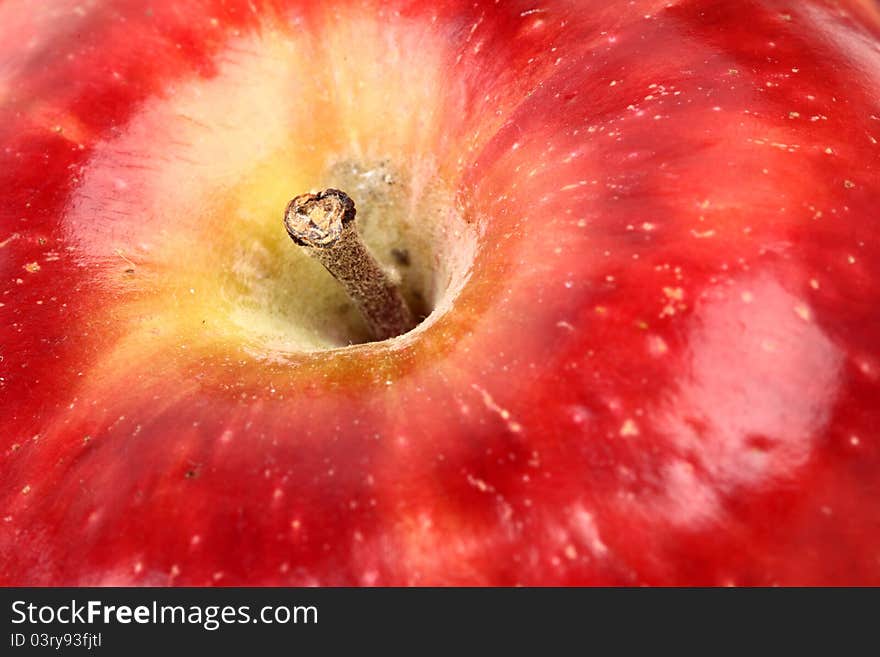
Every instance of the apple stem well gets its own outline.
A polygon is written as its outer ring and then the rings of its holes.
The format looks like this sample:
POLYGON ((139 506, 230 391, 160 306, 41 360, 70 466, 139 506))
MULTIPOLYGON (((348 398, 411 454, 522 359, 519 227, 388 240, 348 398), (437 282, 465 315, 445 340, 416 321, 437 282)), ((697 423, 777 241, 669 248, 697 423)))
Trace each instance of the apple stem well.
POLYGON ((341 283, 350 298, 363 316, 375 340, 380 341, 401 335, 415 326, 414 317, 400 291, 369 251, 359 236, 355 221, 356 211, 354 201, 341 190, 327 189, 316 194, 303 194, 292 199, 284 212, 284 224, 290 238, 324 266, 331 275, 341 283))

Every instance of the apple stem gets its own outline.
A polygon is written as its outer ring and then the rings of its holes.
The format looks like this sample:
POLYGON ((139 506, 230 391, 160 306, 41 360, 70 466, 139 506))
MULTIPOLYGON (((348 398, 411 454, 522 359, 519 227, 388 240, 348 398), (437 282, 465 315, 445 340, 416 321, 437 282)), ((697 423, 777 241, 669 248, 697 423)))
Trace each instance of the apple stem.
POLYGON ((290 201, 284 213, 285 228, 293 241, 319 262, 342 284, 348 295, 364 317, 375 340, 383 340, 403 334, 415 325, 412 313, 401 293, 369 251, 359 236, 355 223, 356 208, 352 199, 343 192, 335 189, 328 189, 316 194, 303 194, 290 201))

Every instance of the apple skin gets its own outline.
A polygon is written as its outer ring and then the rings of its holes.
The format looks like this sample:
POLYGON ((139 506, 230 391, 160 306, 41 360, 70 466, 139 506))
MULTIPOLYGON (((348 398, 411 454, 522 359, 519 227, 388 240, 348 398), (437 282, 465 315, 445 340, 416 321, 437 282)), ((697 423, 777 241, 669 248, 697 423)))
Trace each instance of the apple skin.
POLYGON ((874 2, 727 0, 535 3, 441 0, 437 2, 152 2, 0 3, 0 405, 0 585, 703 585, 880 584, 880 12, 874 2), (225 227, 233 207, 253 207, 254 223, 286 248, 277 201, 311 188, 309 153, 386 155, 410 168, 429 156, 465 221, 481 232, 468 279, 452 303, 409 337, 321 352, 270 349, 227 321, 231 300, 210 292, 247 240, 246 229, 225 227), (273 143, 287 139, 302 157, 274 176, 273 143), (235 187, 241 179, 264 181, 246 192, 235 187))

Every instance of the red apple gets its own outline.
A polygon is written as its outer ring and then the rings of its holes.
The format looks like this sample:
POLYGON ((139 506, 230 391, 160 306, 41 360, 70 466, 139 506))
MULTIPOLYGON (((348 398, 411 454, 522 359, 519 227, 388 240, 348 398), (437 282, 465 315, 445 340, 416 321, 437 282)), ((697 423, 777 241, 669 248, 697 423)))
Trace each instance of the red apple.
POLYGON ((37 585, 736 584, 880 584, 880 9, 871 0, 434 1, 58 1, 0 4, 0 355, 0 584, 37 585), (335 186, 354 198, 364 239, 382 265, 394 270, 411 305, 427 319, 406 335, 370 344, 364 323, 331 276, 289 240, 281 216, 293 195, 335 186))

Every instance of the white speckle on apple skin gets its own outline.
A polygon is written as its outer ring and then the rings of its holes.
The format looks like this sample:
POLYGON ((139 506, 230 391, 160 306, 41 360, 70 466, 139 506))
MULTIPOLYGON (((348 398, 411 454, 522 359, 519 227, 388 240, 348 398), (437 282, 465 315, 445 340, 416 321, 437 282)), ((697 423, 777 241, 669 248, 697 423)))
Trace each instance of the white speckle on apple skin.
POLYGON ((505 423, 509 431, 513 433, 519 433, 523 431, 522 425, 513 418, 508 410, 498 405, 490 393, 480 386, 476 384, 472 384, 472 388, 480 394, 483 404, 490 410, 498 415, 505 423))

